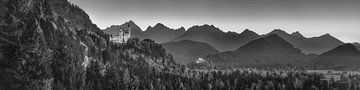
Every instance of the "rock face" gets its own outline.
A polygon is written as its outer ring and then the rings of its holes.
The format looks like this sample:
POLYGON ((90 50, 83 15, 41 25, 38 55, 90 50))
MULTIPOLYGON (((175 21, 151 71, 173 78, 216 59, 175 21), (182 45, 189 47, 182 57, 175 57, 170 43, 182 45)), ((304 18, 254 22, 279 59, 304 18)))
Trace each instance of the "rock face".
POLYGON ((276 34, 283 38, 287 41, 292 44, 297 48, 301 49, 303 53, 310 54, 321 54, 334 48, 338 46, 343 44, 343 42, 334 37, 329 34, 326 34, 319 37, 308 38, 304 37, 301 33, 297 32, 291 33, 293 34, 289 34, 283 30, 277 29, 273 31, 267 34, 267 35, 276 34))
POLYGON ((284 64, 299 63, 306 62, 308 59, 306 55, 302 53, 301 52, 301 51, 277 35, 273 34, 250 42, 234 51, 219 53, 221 54, 210 55, 205 58, 213 62, 219 66, 237 66, 254 65, 267 64, 265 65, 278 64, 284 64))
POLYGON ((185 32, 185 28, 181 27, 181 28, 174 30, 175 29, 171 29, 160 23, 157 24, 153 27, 148 27, 145 32, 147 34, 147 38, 150 39, 151 39, 158 43, 164 43, 168 42, 174 38, 184 33, 185 32))
POLYGON ((218 50, 222 52, 225 51, 232 51, 247 43, 249 43, 248 42, 260 37, 259 35, 249 30, 246 30, 240 34, 233 32, 226 32, 228 33, 223 32, 218 28, 212 25, 203 25, 201 26, 194 26, 190 28, 183 34, 173 39, 172 41, 186 40, 190 40, 194 41, 203 42, 208 44, 218 50))
POLYGON ((208 44, 194 41, 186 40, 182 40, 177 42, 173 42, 163 43, 162 45, 168 53, 172 54, 174 58, 175 62, 179 63, 184 64, 191 62, 193 62, 199 58, 201 58, 205 56, 211 54, 215 54, 220 52, 218 51, 209 45, 208 44))
POLYGON ((354 45, 350 44, 346 44, 339 46, 334 49, 331 50, 322 54, 318 57, 316 59, 312 60, 316 65, 320 65, 337 66, 359 66, 360 64, 360 52, 354 45))

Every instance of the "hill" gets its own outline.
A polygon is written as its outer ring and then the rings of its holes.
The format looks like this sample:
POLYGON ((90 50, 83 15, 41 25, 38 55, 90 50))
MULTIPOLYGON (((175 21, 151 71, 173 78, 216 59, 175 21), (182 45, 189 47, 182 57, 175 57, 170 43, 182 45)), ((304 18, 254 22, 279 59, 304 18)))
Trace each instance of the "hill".
POLYGON ((208 44, 194 41, 186 40, 180 40, 182 41, 173 42, 163 43, 162 45, 168 53, 172 54, 174 58, 174 59, 177 63, 181 63, 183 64, 191 62, 194 62, 196 59, 201 58, 205 56, 211 54, 215 54, 220 52, 218 51, 209 45, 208 44))
POLYGON ((360 43, 353 43, 354 47, 355 45, 360 52, 360 43))
POLYGON ((339 46, 334 49, 331 50, 322 54, 318 57, 316 59, 312 60, 316 65, 336 66, 358 66, 360 63, 360 52, 354 45, 350 44, 345 44, 340 46, 339 46))
POLYGON ((216 66, 239 66, 256 65, 267 64, 265 65, 278 64, 289 64, 306 62, 308 59, 306 55, 302 53, 301 52, 301 51, 283 39, 279 36, 274 34, 267 36, 250 42, 234 51, 219 53, 221 54, 216 54, 207 56, 206 59, 218 65, 216 66))

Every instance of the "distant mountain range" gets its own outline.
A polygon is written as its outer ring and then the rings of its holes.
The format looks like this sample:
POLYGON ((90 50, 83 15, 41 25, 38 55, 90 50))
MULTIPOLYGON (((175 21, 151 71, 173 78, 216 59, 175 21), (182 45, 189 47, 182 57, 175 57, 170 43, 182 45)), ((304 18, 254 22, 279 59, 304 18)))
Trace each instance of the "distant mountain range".
MULTIPOLYGON (((82 9, 66 0, 0 0, 0 72, 0 90, 49 90, 53 89, 58 90, 62 90, 66 89, 73 90, 94 89, 99 90, 106 89, 149 89, 153 90, 166 89, 208 89, 206 88, 222 89, 233 88, 231 84, 229 79, 242 82, 245 78, 249 78, 242 86, 260 81, 267 81, 274 78, 258 78, 258 74, 244 75, 235 71, 227 75, 215 72, 210 70, 202 71, 190 69, 186 66, 175 63, 173 59, 178 60, 175 62, 191 62, 200 57, 205 57, 205 60, 198 60, 203 62, 203 66, 212 66, 213 64, 227 66, 236 65, 243 66, 247 65, 266 64, 299 63, 309 61, 319 65, 360 65, 360 52, 356 48, 357 43, 351 44, 345 44, 322 54, 312 61, 309 56, 304 54, 280 35, 274 34, 260 36, 250 30, 246 30, 240 34, 232 32, 225 33, 211 25, 195 26, 186 31, 184 28, 176 29, 169 29, 164 25, 158 24, 153 27, 149 27, 146 31, 142 31, 134 22, 130 21, 122 25, 114 25, 102 31, 94 24, 91 21, 88 15, 82 9), (132 38, 125 43, 116 43, 109 41, 109 34, 113 34, 121 28, 126 28, 130 25, 132 38), (224 50, 235 50, 221 53, 213 47, 224 50), (162 45, 150 40, 144 38, 150 38, 162 43, 162 45), (239 80, 231 77, 235 75, 241 75, 239 80), (217 81, 208 82, 209 79, 217 81), (145 39, 140 40, 136 38, 145 39)), ((296 33, 292 36, 302 37, 301 33, 296 33)), ((331 39, 329 35, 325 36, 324 40, 331 39)))
POLYGON ((144 32, 138 25, 136 25, 132 20, 121 25, 113 25, 103 30, 105 33, 109 34, 113 34, 117 32, 120 28, 128 28, 128 24, 131 28, 131 38, 147 39, 151 39, 158 43, 162 43, 169 42, 172 41, 170 40, 184 33, 185 32, 185 28, 182 27, 178 29, 173 29, 169 28, 166 26, 160 23, 158 23, 153 27, 149 26, 144 32))
MULTIPOLYGON (((162 43, 167 52, 173 55, 175 62, 184 64, 185 63, 194 62, 197 58, 204 57, 219 65, 236 65, 240 66, 247 65, 270 64, 295 63, 301 63, 313 60, 315 57, 317 61, 322 62, 323 58, 328 57, 332 57, 337 54, 326 54, 323 52, 332 52, 334 48, 344 44, 343 42, 334 37, 329 34, 321 35, 323 36, 309 38, 304 36, 299 32, 294 32, 290 34, 280 29, 276 29, 264 35, 260 35, 248 29, 247 29, 240 33, 232 32, 224 32, 218 28, 212 25, 198 25, 191 27, 186 30, 182 27, 177 29, 172 29, 160 23, 150 27, 143 31, 132 20, 121 25, 114 25, 102 31, 109 34, 115 33, 120 27, 124 28, 129 25, 132 27, 131 32, 132 38, 147 39, 151 39, 158 43, 162 43)), ((360 50, 360 43, 352 43, 353 46, 360 50)))
POLYGON ((317 54, 321 54, 338 46, 344 44, 343 42, 334 37, 329 34, 326 34, 319 37, 315 37, 309 38, 304 37, 301 33, 297 32, 291 33, 293 34, 288 34, 288 33, 282 30, 278 29, 276 29, 266 35, 276 34, 278 35, 287 41, 292 44, 296 47, 302 50, 303 53, 310 54, 310 53, 317 54))
POLYGON ((222 52, 225 51, 232 51, 249 42, 260 37, 260 35, 256 34, 256 33, 249 30, 246 30, 239 34, 234 32, 228 32, 226 33, 221 30, 218 28, 212 25, 204 25, 200 26, 194 26, 190 28, 183 34, 173 39, 173 41, 185 40, 189 40, 207 43, 208 44, 218 50, 222 52))
POLYGON ((334 49, 331 50, 322 54, 318 57, 316 59, 312 60, 315 64, 320 65, 324 65, 335 66, 339 65, 343 66, 350 65, 360 65, 360 51, 352 44, 346 44, 339 46, 334 49))
POLYGON ((155 42, 162 43, 168 42, 172 39, 184 33, 186 28, 182 27, 178 29, 171 29, 160 23, 157 23, 154 27, 150 27, 150 26, 146 29, 145 33, 146 33, 147 38, 155 40, 155 42))
POLYGON ((162 43, 178 41, 183 40, 189 40, 201 42, 206 43, 213 47, 221 52, 228 51, 232 51, 244 45, 253 40, 272 34, 276 34, 278 35, 301 50, 304 53, 309 54, 311 53, 316 54, 320 54, 332 49, 340 45, 344 44, 343 42, 334 37, 329 34, 321 35, 323 36, 309 38, 305 37, 299 32, 295 32, 291 34, 279 29, 274 30, 269 33, 264 35, 260 35, 252 31, 247 29, 240 33, 232 32, 224 32, 218 28, 212 25, 208 25, 194 26, 186 30, 182 27, 178 29, 172 29, 160 23, 159 23, 152 27, 150 26, 144 31, 132 21, 129 21, 124 24, 120 25, 114 25, 108 28, 103 30, 104 32, 109 34, 113 33, 121 27, 123 27, 129 24, 132 28, 131 36, 134 38, 146 39, 146 38, 154 40, 158 43, 162 43))
POLYGON ((221 66, 243 66, 250 65, 269 64, 282 64, 299 63, 308 61, 307 55, 303 54, 300 50, 296 48, 285 40, 283 39, 279 36, 275 34, 272 34, 256 40, 250 42, 234 51, 225 52, 217 54, 207 56, 206 59, 207 60, 214 62, 218 65, 221 66))
POLYGON ((355 45, 356 47, 360 52, 360 43, 353 43, 354 47, 355 45))
POLYGON ((182 41, 172 42, 164 43, 161 45, 165 48, 166 52, 167 52, 173 55, 174 59, 177 63, 185 64, 186 63, 193 62, 199 58, 202 57, 206 56, 206 55, 219 53, 220 52, 209 45, 208 44, 194 41, 186 40, 180 40, 182 41))
POLYGON ((193 26, 186 31, 185 32, 185 28, 182 27, 178 29, 171 29, 160 23, 156 24, 153 28, 149 26, 145 31, 143 31, 135 24, 131 21, 121 25, 114 25, 110 27, 103 30, 104 32, 109 34, 116 33, 116 30, 118 30, 123 26, 124 26, 128 24, 136 28, 132 28, 131 36, 134 37, 142 39, 152 39, 158 43, 164 43, 172 41, 189 40, 207 43, 208 44, 216 49, 220 51, 231 51, 247 43, 252 40, 256 39, 260 37, 261 36, 254 32, 249 30, 245 30, 241 33, 240 34, 235 32, 226 32, 226 33, 222 31, 218 28, 212 25, 193 26))

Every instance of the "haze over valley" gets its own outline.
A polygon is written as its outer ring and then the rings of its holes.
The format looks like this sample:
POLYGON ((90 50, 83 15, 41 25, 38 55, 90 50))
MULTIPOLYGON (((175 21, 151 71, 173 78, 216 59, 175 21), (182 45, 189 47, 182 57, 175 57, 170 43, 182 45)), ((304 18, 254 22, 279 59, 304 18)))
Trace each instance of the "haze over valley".
POLYGON ((359 29, 360 0, 231 0, 100 0, 0 0, 0 90, 360 90, 360 33, 359 29))

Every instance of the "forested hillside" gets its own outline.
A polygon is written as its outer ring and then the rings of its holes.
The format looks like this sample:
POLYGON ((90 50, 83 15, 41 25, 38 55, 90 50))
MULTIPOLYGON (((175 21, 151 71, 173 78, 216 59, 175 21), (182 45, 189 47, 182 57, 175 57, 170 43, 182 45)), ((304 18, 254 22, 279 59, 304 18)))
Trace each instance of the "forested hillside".
MULTIPOLYGON (((149 39, 141 40, 135 38, 121 44, 117 43, 113 43, 108 40, 108 35, 99 30, 96 25, 92 23, 87 14, 81 9, 65 0, 0 0, 0 90, 206 90, 224 90, 233 89, 237 90, 250 89, 271 89, 286 90, 303 89, 307 90, 312 89, 323 89, 332 88, 338 86, 321 85, 326 83, 319 82, 321 75, 305 73, 303 71, 287 70, 260 71, 255 69, 245 68, 239 68, 228 70, 206 70, 190 69, 174 62, 172 55, 167 54, 162 46, 149 39)), ((356 76, 352 76, 351 78, 356 78, 356 76)))

